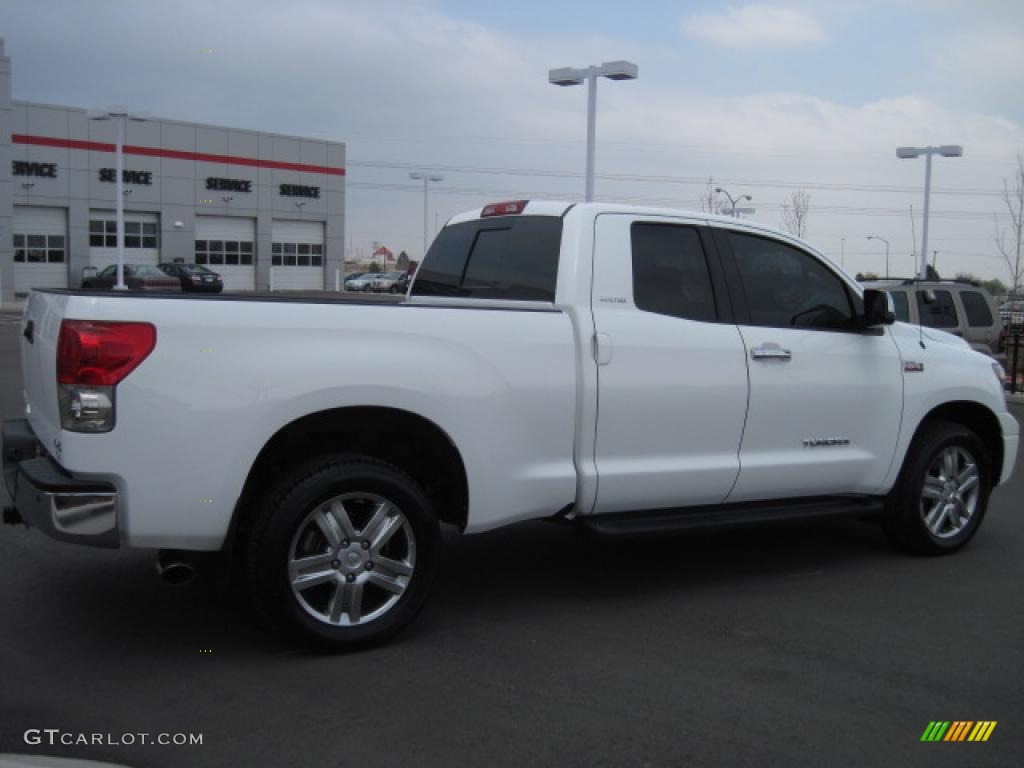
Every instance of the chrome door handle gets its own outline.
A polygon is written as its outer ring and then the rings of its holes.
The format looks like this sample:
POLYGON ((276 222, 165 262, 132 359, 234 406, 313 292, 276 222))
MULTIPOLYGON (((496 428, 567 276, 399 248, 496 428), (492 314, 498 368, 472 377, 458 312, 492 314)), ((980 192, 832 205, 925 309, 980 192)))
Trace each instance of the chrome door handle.
POLYGON ((793 357, 790 350, 783 348, 776 343, 766 342, 759 347, 752 348, 750 354, 753 359, 766 359, 789 360, 793 357))

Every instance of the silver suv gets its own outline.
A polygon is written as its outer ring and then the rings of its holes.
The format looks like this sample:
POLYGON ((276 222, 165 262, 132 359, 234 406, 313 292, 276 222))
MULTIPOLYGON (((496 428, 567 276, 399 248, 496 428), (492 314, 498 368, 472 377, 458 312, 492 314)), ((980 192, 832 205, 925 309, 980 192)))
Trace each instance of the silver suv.
POLYGON ((936 328, 962 337, 975 349, 991 356, 1002 354, 1005 341, 1002 323, 992 297, 984 287, 970 282, 946 280, 889 279, 862 282, 864 287, 887 291, 892 295, 897 320, 936 328), (934 292, 935 302, 928 303, 925 297, 928 291, 934 292))

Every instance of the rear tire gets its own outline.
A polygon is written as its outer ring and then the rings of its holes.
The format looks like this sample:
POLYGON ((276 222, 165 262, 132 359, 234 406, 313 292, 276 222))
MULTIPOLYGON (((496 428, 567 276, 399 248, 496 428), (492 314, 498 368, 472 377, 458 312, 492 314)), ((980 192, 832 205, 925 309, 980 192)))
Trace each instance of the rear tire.
POLYGON ((398 468, 368 457, 334 454, 297 466, 272 487, 256 517, 247 545, 247 578, 253 600, 259 612, 275 626, 308 643, 336 650, 348 650, 385 641, 412 621, 426 603, 436 572, 440 546, 439 525, 430 503, 417 483, 398 468))
POLYGON ((986 512, 992 481, 991 460, 987 449, 975 433, 963 425, 946 422, 932 422, 924 424, 912 444, 896 485, 888 499, 883 524, 887 534, 901 548, 915 553, 932 555, 952 553, 964 546, 976 533, 986 512))

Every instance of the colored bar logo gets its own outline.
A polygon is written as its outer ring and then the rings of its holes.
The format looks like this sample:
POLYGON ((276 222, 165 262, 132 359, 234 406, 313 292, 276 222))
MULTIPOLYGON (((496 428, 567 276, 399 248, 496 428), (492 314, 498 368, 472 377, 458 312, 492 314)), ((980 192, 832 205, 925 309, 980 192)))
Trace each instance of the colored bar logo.
POLYGON ((961 742, 966 741, 979 742, 988 740, 997 724, 997 721, 931 721, 920 738, 921 742, 936 742, 940 741, 953 742, 961 742))

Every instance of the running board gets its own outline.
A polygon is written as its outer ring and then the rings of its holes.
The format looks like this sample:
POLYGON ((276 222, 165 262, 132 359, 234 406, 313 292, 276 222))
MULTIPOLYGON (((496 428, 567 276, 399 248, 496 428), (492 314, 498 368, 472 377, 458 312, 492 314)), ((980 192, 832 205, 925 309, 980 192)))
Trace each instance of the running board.
POLYGON ((875 515, 883 512, 885 502, 881 497, 859 496, 836 496, 774 500, 681 508, 661 509, 588 516, 577 519, 579 524, 602 536, 638 536, 679 531, 746 526, 841 515, 875 515))

